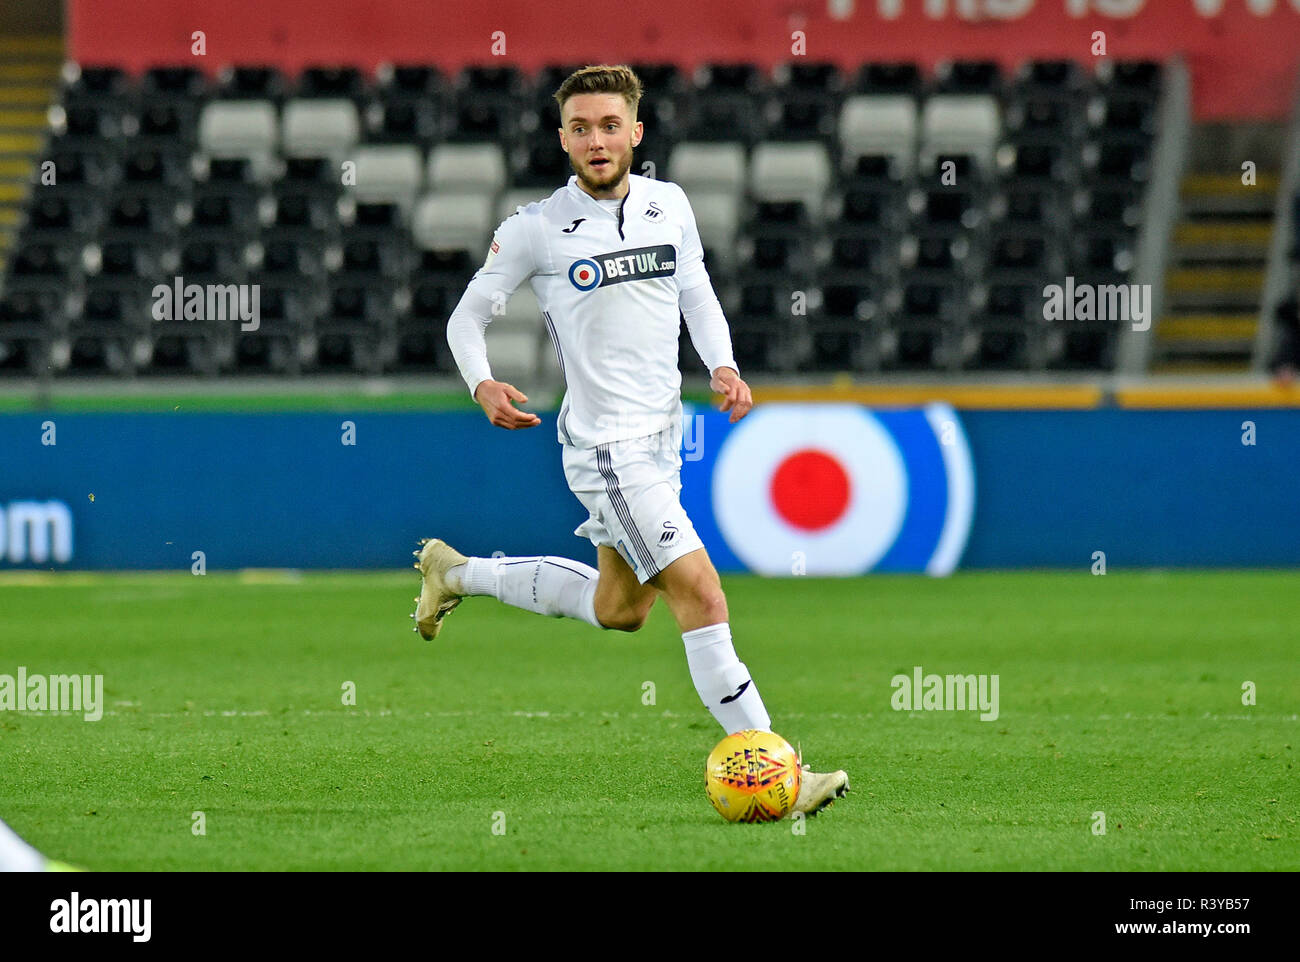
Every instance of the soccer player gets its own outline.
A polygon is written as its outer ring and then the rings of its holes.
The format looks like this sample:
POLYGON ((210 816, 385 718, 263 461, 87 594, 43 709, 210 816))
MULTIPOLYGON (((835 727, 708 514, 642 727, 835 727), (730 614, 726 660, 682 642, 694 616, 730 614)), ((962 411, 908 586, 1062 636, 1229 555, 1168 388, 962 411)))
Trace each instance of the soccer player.
MULTIPOLYGON (((567 77, 555 95, 561 112, 560 145, 568 154, 574 175, 548 198, 518 209, 498 227, 486 258, 447 322, 447 339, 471 394, 494 425, 511 431, 535 427, 541 419, 516 407, 529 400, 518 388, 492 378, 484 334, 494 312, 527 279, 538 297, 567 388, 556 423, 568 485, 591 515, 574 533, 596 545, 599 569, 558 556, 467 558, 438 539, 425 539, 416 553, 423 586, 413 618, 424 639, 436 637, 445 617, 467 596, 486 595, 539 614, 579 619, 600 628, 637 631, 661 594, 682 631, 689 671, 700 698, 728 734, 747 729, 771 730, 768 713, 744 663, 735 654, 720 579, 680 500, 681 376, 677 366, 680 315, 734 424, 753 407, 750 389, 738 374, 727 324, 704 265, 702 248, 690 202, 679 185, 628 173, 644 127, 636 116, 642 85, 628 66, 588 66, 567 77)), ((815 774, 805 767, 795 810, 812 813, 849 790, 846 773, 815 774)))

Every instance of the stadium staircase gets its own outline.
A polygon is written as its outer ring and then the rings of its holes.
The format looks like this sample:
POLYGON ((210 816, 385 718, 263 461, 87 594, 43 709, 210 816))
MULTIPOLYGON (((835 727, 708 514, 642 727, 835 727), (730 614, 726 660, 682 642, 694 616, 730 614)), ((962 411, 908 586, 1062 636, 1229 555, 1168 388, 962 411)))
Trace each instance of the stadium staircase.
POLYGON ((60 37, 0 37, 0 285, 1 289, 11 247, 14 242, 34 165, 44 142, 47 121, 46 109, 57 97, 59 73, 63 55, 63 43, 60 37))
POLYGON ((1206 125, 1193 131, 1193 169, 1185 175, 1180 186, 1182 218, 1175 230, 1166 280, 1164 311, 1158 330, 1151 372, 1244 372, 1251 366, 1270 246, 1279 177, 1269 166, 1279 154, 1259 144, 1258 150, 1230 151, 1230 158, 1214 146, 1226 133, 1220 128, 1206 125), (1254 158, 1257 166, 1254 185, 1243 183, 1240 157, 1254 158))

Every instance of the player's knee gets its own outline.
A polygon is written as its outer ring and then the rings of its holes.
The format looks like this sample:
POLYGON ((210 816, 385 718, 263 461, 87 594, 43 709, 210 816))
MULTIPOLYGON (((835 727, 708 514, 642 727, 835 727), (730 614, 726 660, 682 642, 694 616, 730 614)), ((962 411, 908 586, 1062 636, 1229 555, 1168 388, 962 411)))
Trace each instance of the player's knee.
POLYGON ((642 628, 648 617, 648 610, 639 610, 635 608, 625 607, 609 613, 599 613, 598 617, 602 625, 608 629, 629 632, 634 632, 642 628))
POLYGON ((725 595, 719 584, 707 585, 698 586, 694 592, 693 602, 699 618, 703 620, 708 624, 720 624, 728 621, 728 609, 725 595))

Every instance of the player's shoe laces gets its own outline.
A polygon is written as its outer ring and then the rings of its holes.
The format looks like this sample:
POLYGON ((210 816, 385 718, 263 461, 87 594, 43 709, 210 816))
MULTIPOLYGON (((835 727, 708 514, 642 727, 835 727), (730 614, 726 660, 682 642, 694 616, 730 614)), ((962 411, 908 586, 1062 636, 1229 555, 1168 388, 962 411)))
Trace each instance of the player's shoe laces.
POLYGON ((415 628, 426 641, 437 637, 446 615, 461 603, 462 596, 453 591, 445 582, 446 572, 457 565, 465 564, 468 559, 439 539, 420 539, 421 549, 412 553, 418 558, 414 566, 422 572, 422 591, 416 600, 417 608, 411 616, 416 621, 415 628))
POLYGON ((800 788, 793 810, 810 816, 847 794, 850 788, 847 774, 842 769, 829 773, 815 773, 806 765, 802 765, 800 788))

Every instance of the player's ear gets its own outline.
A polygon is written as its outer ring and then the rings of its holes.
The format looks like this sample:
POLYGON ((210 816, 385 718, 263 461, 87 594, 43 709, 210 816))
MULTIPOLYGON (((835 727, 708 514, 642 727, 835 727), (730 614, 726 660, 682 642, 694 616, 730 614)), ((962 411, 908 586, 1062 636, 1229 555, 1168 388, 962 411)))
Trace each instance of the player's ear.
POLYGON ((644 130, 644 124, 639 120, 635 122, 634 129, 634 136, 632 142, 632 146, 637 147, 643 138, 644 130))

